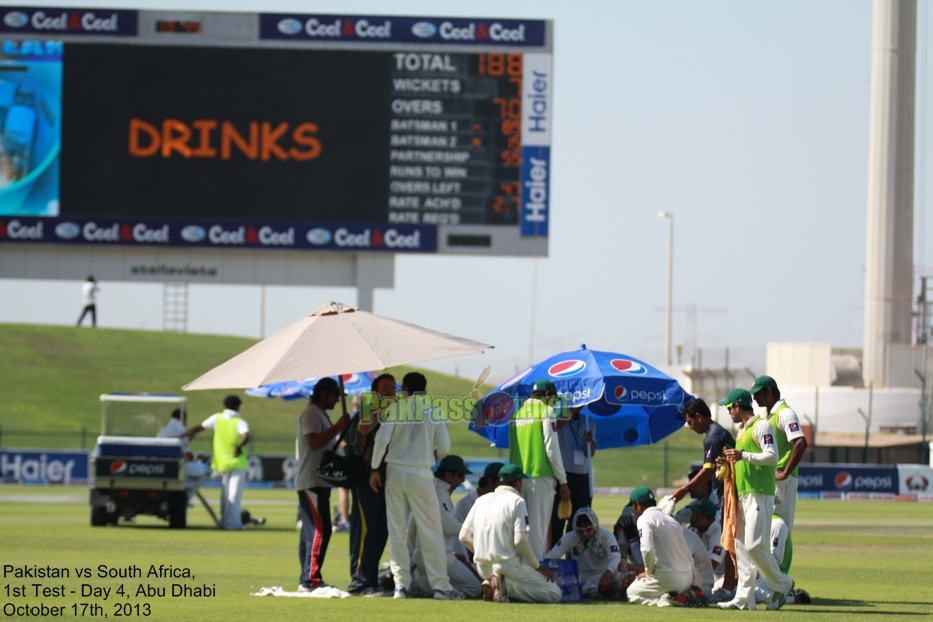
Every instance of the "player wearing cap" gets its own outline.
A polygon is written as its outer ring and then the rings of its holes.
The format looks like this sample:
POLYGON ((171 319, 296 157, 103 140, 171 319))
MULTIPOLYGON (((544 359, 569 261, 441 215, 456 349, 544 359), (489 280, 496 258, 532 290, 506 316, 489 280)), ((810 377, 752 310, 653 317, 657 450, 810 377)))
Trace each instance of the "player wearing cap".
POLYGON ((427 380, 421 373, 411 372, 403 377, 402 390, 408 395, 389 408, 375 438, 371 466, 370 485, 375 492, 383 483, 378 470, 385 455, 386 467, 386 498, 390 551, 390 563, 395 586, 394 598, 408 598, 411 585, 411 568, 409 552, 406 542, 408 515, 412 514, 421 538, 421 548, 427 576, 436 600, 463 599, 463 594, 452 588, 446 572, 446 559, 439 506, 434 489, 434 479, 431 469, 436 460, 445 457, 450 449, 450 441, 444 417, 434 413, 431 401, 425 393, 427 380))
POLYGON ((350 416, 345 412, 333 425, 326 411, 333 409, 340 399, 340 388, 334 378, 324 377, 317 382, 309 398, 309 403, 300 415, 298 423, 298 471, 294 482, 298 494, 301 529, 299 544, 299 555, 301 570, 298 591, 311 591, 324 585, 321 572, 332 531, 330 504, 331 484, 317 477, 316 471, 320 466, 324 451, 334 449, 336 436, 350 425, 350 416))
POLYGON ((758 376, 749 392, 759 406, 765 408, 768 414, 768 421, 774 429, 777 444, 778 460, 775 476, 776 481, 775 512, 784 518, 788 528, 788 532, 792 534, 794 521, 798 484, 798 466, 808 446, 797 415, 780 396, 780 391, 775 380, 769 376, 758 376))
MULTIPOLYGON (((481 580, 464 554, 465 550, 458 538, 463 523, 454 516, 454 508, 450 495, 465 479, 466 475, 471 473, 461 456, 447 455, 440 462, 435 472, 435 488, 439 505, 445 547, 447 575, 453 588, 460 591, 468 598, 481 598, 481 580)), ((414 521, 409 520, 409 543, 413 544, 412 562, 419 570, 413 577, 413 585, 423 592, 430 593, 430 587, 425 574, 421 570, 424 566, 420 543, 414 521)))
POLYGON ((793 587, 793 581, 781 571, 771 554, 769 544, 770 523, 774 505, 775 467, 778 461, 773 429, 767 421, 754 414, 750 393, 743 389, 734 389, 720 405, 726 406, 733 421, 739 425, 735 449, 724 449, 720 462, 729 461, 734 464, 738 512, 736 523, 735 545, 738 570, 738 580, 735 597, 730 601, 717 604, 722 609, 755 609, 754 586, 757 571, 775 595, 767 609, 778 609, 786 603, 786 595, 793 587))
POLYGON ((724 568, 724 550, 721 544, 721 526, 717 519, 718 508, 708 499, 697 499, 686 506, 690 511, 691 516, 689 522, 690 529, 698 535, 706 548, 716 580, 722 576, 724 568))
POLYGON ((572 531, 563 536, 545 555, 545 559, 560 559, 565 557, 578 562, 579 575, 584 584, 583 592, 586 597, 610 599, 616 598, 620 591, 625 573, 620 571, 620 566, 625 569, 617 540, 611 532, 599 526, 598 517, 590 507, 583 507, 574 514, 571 520, 572 531))
POLYGON ((537 559, 542 558, 547 548, 554 497, 555 479, 560 487, 560 498, 569 500, 571 495, 563 465, 557 433, 554 426, 557 415, 550 404, 559 399, 556 387, 550 380, 539 380, 534 383, 531 396, 514 415, 509 424, 510 463, 520 466, 528 479, 521 487, 521 493, 527 504, 531 530, 529 536, 531 547, 537 559))
POLYGON ((645 570, 627 589, 628 602, 645 605, 670 606, 678 604, 671 594, 675 596, 691 587, 694 574, 693 560, 685 542, 683 526, 657 508, 654 495, 648 487, 640 486, 633 490, 630 497, 631 507, 637 519, 637 527, 645 570))
POLYGON ((479 574, 484 578, 482 588, 484 600, 506 601, 510 599, 524 602, 555 603, 561 601, 562 589, 554 583, 555 577, 547 568, 540 564, 528 541, 529 521, 527 505, 521 494, 522 486, 529 481, 519 465, 507 464, 499 472, 500 484, 494 492, 479 497, 464 522, 459 535, 460 541, 473 552, 479 574))
POLYGON ((494 491, 499 483, 498 475, 499 471, 504 464, 500 462, 490 462, 484 469, 483 476, 479 478, 478 485, 456 503, 454 513, 457 519, 462 523, 479 497, 494 491))

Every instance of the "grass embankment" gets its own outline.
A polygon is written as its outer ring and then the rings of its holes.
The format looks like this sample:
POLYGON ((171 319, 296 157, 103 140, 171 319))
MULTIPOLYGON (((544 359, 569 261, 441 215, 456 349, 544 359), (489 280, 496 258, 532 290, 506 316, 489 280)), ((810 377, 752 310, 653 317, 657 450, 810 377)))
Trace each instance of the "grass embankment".
MULTIPOLYGON (((111 392, 181 392, 180 387, 256 343, 245 338, 144 331, 5 324, 0 324, 0 378, 4 378, 4 395, 0 405, 0 444, 5 447, 80 448, 82 427, 85 432, 85 448, 90 449, 100 429, 100 394, 111 392)), ((294 450, 295 419, 303 407, 301 402, 245 397, 241 410, 252 430, 254 454, 291 454, 294 450)), ((598 452, 595 462, 597 486, 663 486, 665 450, 660 446, 598 452)), ((667 439, 667 484, 684 476, 689 463, 701 458, 701 438, 684 429, 667 439)), ((449 425, 454 452, 467 457, 504 457, 504 453, 488 447, 488 443, 461 422, 449 425)), ((223 397, 232 391, 187 391, 190 424, 220 410, 223 397)), ((427 371, 429 391, 436 395, 469 395, 474 381, 427 371)), ((209 433, 199 435, 192 447, 197 451, 210 451, 209 433)), ((391 370, 399 380, 412 367, 391 370)))

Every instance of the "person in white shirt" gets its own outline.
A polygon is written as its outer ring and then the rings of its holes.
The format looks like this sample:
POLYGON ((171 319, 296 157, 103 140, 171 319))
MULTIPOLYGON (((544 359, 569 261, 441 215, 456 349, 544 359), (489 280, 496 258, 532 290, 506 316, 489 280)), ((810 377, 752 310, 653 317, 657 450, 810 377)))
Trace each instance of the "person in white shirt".
POLYGON ((186 431, 186 427, 182 419, 184 415, 181 409, 174 409, 167 424, 157 432, 156 438, 180 438, 182 451, 185 462, 185 470, 186 480, 185 484, 189 502, 194 495, 207 479, 209 475, 208 466, 200 460, 195 459, 194 455, 190 452, 190 444, 188 438, 182 438, 186 431))
POLYGON ((386 466, 385 488, 390 550, 390 563, 395 586, 394 598, 408 598, 411 585, 411 563, 406 541, 408 516, 410 511, 419 533, 426 574, 436 600, 463 599, 463 593, 453 589, 446 572, 446 558, 439 505, 434 489, 434 479, 431 469, 437 459, 443 458, 450 450, 450 441, 443 413, 435 413, 429 394, 425 394, 427 380, 421 373, 412 372, 403 377, 402 388, 407 397, 402 395, 397 402, 380 413, 383 422, 376 434, 371 464, 370 485, 374 491, 384 484, 378 470, 385 456, 386 466))
POLYGON ((235 395, 228 395, 223 402, 225 409, 220 413, 213 414, 201 423, 188 430, 180 437, 189 439, 205 429, 214 430, 213 443, 212 468, 221 474, 221 518, 218 525, 220 529, 242 530, 243 526, 240 508, 243 490, 246 484, 248 457, 246 450, 250 435, 248 426, 238 411, 242 401, 235 395))
MULTIPOLYGON (((568 485, 573 514, 583 507, 591 507, 593 492, 592 457, 595 453, 595 442, 593 438, 595 427, 591 420, 580 415, 580 408, 572 407, 569 410, 570 417, 561 417, 556 420, 554 427, 557 434, 560 454, 568 485)), ((571 520, 558 518, 558 507, 561 499, 559 489, 555 494, 551 518, 551 544, 555 543, 566 533, 572 531, 571 520)))
POLYGON ((778 461, 775 472, 776 488, 774 503, 774 511, 785 519, 789 535, 793 532, 798 485, 798 466, 809 446, 797 415, 781 397, 780 391, 775 380, 769 376, 758 376, 749 392, 758 405, 766 410, 768 421, 774 429, 778 455, 778 461))
POLYGON ((696 499, 685 507, 690 510, 689 528, 699 536, 707 551, 716 580, 721 578, 725 567, 724 560, 725 552, 721 544, 721 526, 717 520, 718 508, 708 499, 696 499))
POLYGON ((498 475, 499 471, 504 464, 500 462, 492 462, 486 465, 483 475, 478 482, 478 486, 474 488, 457 502, 455 508, 455 517, 462 523, 478 498, 483 495, 494 491, 499 484, 498 475))
MULTIPOLYGON (((440 462, 435 473, 435 488, 439 505, 445 549, 447 574, 453 588, 460 591, 468 598, 480 598, 482 594, 481 589, 481 579, 466 556, 467 551, 459 540, 459 534, 463 523, 456 518, 450 494, 465 480, 465 476, 471 473, 460 456, 447 455, 440 462)), ((424 564, 416 524, 410 519, 409 524, 409 543, 412 549, 411 561, 416 570, 413 574, 413 587, 424 593, 430 594, 431 590, 427 577, 423 570, 424 564)))
POLYGON ((628 599, 630 603, 665 607, 678 604, 676 596, 691 587, 694 570, 692 558, 685 541, 683 527, 675 520, 657 508, 654 495, 648 487, 641 486, 634 489, 630 496, 631 507, 637 519, 637 526, 645 571, 627 589, 628 599))
POLYGON ((89 276, 82 286, 81 292, 83 309, 76 326, 80 327, 85 316, 90 313, 92 327, 96 327, 96 295, 99 290, 96 280, 93 276, 89 276))
POLYGON ((529 517, 526 503, 520 493, 526 477, 519 465, 507 464, 499 472, 500 486, 492 493, 479 497, 464 522, 459 535, 460 541, 473 553, 478 572, 484 579, 482 586, 484 600, 503 602, 510 600, 537 603, 558 603, 563 591, 556 585, 553 573, 539 562, 529 543, 529 517))
POLYGON ((309 592, 326 585, 321 573, 332 531, 332 520, 330 506, 331 484, 316 475, 325 451, 334 449, 337 435, 349 427, 350 417, 346 412, 333 424, 326 411, 333 409, 340 400, 340 387, 333 378, 325 377, 318 380, 298 421, 298 469, 295 479, 295 486, 299 500, 299 513, 301 524, 299 551, 300 570, 298 592, 309 592))
POLYGON ((598 517, 590 507, 583 507, 574 514, 571 520, 572 531, 563 536, 545 555, 545 559, 558 559, 565 558, 577 561, 580 580, 584 583, 583 595, 590 598, 614 599, 619 595, 627 568, 623 562, 618 542, 611 532, 599 526, 598 517))
POLYGON ((693 577, 692 586, 698 587, 702 592, 704 597, 709 598, 712 592, 713 586, 715 581, 715 577, 710 557, 708 552, 700 537, 690 528, 682 526, 684 533, 685 542, 693 560, 694 573, 693 577))

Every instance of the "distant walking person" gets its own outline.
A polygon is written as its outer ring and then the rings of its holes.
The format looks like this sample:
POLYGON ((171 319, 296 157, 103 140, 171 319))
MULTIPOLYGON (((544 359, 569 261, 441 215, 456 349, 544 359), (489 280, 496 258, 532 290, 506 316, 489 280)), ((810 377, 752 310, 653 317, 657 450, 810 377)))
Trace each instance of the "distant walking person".
POLYGON ((83 310, 77 322, 77 326, 81 326, 83 320, 86 315, 90 313, 92 327, 96 327, 96 295, 99 290, 96 280, 93 276, 88 276, 87 280, 82 286, 82 298, 83 310))

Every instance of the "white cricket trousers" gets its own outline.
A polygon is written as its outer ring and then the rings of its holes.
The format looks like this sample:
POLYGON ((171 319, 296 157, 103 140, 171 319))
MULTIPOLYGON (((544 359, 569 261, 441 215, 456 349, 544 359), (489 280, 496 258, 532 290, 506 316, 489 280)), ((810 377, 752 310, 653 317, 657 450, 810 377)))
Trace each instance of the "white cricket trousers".
MULTIPOLYGON (((454 553, 450 552, 446 554, 446 570, 452 587, 461 592, 468 598, 478 599, 482 597, 481 582, 465 564, 455 557, 454 553)), ((430 593, 431 589, 425 573, 417 573, 415 582, 420 590, 426 593, 430 593)))
POLYGON ((788 528, 788 536, 793 532, 794 517, 797 499, 798 485, 798 478, 792 475, 781 481, 776 481, 776 488, 774 508, 774 512, 783 518, 788 528))
POLYGON ((222 477, 221 484, 221 511, 220 528, 238 530, 243 529, 241 518, 241 502, 243 490, 245 486, 247 472, 244 468, 221 472, 222 477))
POLYGON ((503 575, 506 579, 506 587, 509 598, 517 601, 531 603, 548 603, 552 604, 560 602, 562 595, 562 589, 555 583, 550 582, 536 570, 516 558, 495 562, 477 562, 477 569, 480 575, 487 579, 495 573, 503 575))
POLYGON ((741 511, 737 519, 735 542, 738 571, 738 582, 733 603, 751 610, 756 609, 755 598, 755 583, 758 574, 773 592, 785 594, 792 588, 792 580, 781 571, 770 549, 770 533, 771 519, 774 509, 774 496, 748 493, 739 496, 739 504, 741 511))
POLYGON ((386 508, 390 549, 390 563, 396 588, 411 589, 411 565, 407 540, 407 521, 410 512, 417 527, 425 572, 433 590, 451 591, 451 584, 447 575, 446 556, 438 501, 434 483, 435 479, 429 467, 417 466, 404 466, 388 463, 385 487, 386 495, 386 508))
POLYGON ((543 559, 548 549, 548 539, 555 492, 556 479, 548 477, 523 479, 521 495, 526 502, 529 520, 529 530, 527 537, 533 551, 539 561, 543 559))
POLYGON ((660 606, 667 606, 671 603, 662 597, 671 592, 682 592, 691 586, 693 578, 693 567, 683 572, 670 571, 657 573, 635 580, 626 590, 628 601, 633 604, 660 606))

